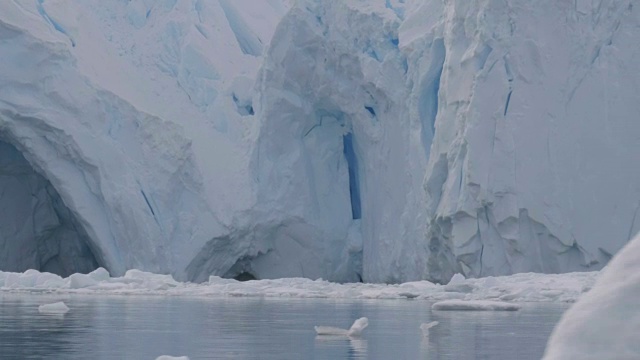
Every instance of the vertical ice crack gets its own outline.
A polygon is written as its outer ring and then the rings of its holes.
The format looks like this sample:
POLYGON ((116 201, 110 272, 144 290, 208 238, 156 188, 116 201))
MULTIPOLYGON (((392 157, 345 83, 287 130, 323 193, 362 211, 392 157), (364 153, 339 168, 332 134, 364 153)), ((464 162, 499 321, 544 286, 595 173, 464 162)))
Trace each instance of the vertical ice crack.
POLYGON ((505 72, 507 77, 508 85, 508 92, 504 108, 503 116, 507 116, 508 111, 513 91, 513 85, 514 77, 508 59, 508 55, 505 55, 503 59, 505 68, 505 72))
POLYGON ((446 56, 446 51, 443 39, 439 38, 434 41, 431 46, 431 54, 432 60, 423 82, 418 106, 419 114, 422 125, 422 140, 427 158, 429 157, 431 145, 435 132, 435 122, 437 117, 438 111, 439 94, 441 78, 444 68, 444 64, 446 56))
POLYGON ((55 30, 61 33, 67 37, 70 41, 72 46, 73 47, 77 46, 74 40, 66 30, 57 22, 50 17, 44 8, 43 4, 45 0, 38 0, 37 3, 37 9, 39 13, 43 18, 46 21, 53 26, 55 30))
POLYGON ((348 133, 343 136, 343 152, 347 161, 348 167, 350 196, 352 215, 352 219, 361 219, 361 204, 359 184, 358 160, 354 149, 353 138, 353 133, 348 133))
POLYGON ((509 105, 511 98, 513 90, 511 88, 508 93, 504 108, 504 112, 503 114, 506 118, 506 116, 508 112, 509 105))
POLYGON ((630 241, 633 235, 633 230, 635 226, 635 221, 637 217, 640 210, 640 201, 638 201, 638 205, 636 207, 628 233, 628 236, 627 241, 630 241))

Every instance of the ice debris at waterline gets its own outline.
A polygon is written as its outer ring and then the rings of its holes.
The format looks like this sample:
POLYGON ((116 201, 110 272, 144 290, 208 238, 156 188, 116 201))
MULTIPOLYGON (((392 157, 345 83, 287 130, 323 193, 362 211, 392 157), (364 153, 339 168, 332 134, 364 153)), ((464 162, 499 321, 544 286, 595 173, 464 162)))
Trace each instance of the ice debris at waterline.
POLYGON ((439 322, 437 321, 432 321, 434 322, 426 323, 422 323, 420 326, 420 328, 424 337, 428 337, 430 329, 439 324, 439 322))
POLYGON ((63 302, 57 302, 55 303, 39 305, 38 310, 40 313, 47 314, 64 314, 68 312, 70 310, 68 306, 63 302))
POLYGON ((180 296, 225 296, 315 298, 384 299, 406 299, 409 293, 413 298, 436 301, 456 299, 465 300, 489 300, 519 302, 574 302, 586 291, 590 289, 598 276, 598 272, 582 272, 562 274, 545 274, 529 273, 498 277, 491 277, 476 279, 459 279, 453 285, 440 285, 425 281, 410 282, 394 285, 362 283, 334 283, 322 280, 312 280, 304 278, 287 278, 272 280, 260 280, 244 282, 212 276, 208 282, 199 284, 178 282, 169 275, 162 275, 134 270, 127 271, 123 277, 110 277, 104 268, 87 274, 75 274, 65 278, 52 274, 29 270, 23 273, 0 272, 0 291, 44 292, 95 294, 140 295, 150 294, 180 296))
POLYGON ((366 327, 368 327, 368 317, 362 317, 357 319, 348 330, 340 328, 325 326, 315 326, 314 328, 318 336, 341 336, 356 337, 360 336, 366 327))
POLYGON ((521 305, 497 301, 479 300, 463 300, 453 299, 451 300, 446 300, 435 303, 431 306, 433 310, 446 311, 518 311, 521 305))
POLYGON ((157 356, 156 360, 189 360, 189 357, 185 356, 177 356, 177 357, 166 355, 162 355, 158 357, 157 356))

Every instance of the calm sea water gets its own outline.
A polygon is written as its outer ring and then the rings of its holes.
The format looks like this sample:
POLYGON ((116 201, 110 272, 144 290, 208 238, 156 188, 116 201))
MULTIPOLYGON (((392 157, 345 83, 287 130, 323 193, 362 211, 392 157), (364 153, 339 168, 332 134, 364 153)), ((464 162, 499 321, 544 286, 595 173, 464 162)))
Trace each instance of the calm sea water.
POLYGON ((568 306, 555 304, 531 304, 516 312, 431 312, 429 302, 414 300, 379 300, 375 301, 295 299, 146 297, 12 294, 0 293, 0 359, 154 359, 160 355, 185 355, 193 359, 493 359, 538 359, 542 356, 546 342, 555 324, 568 306), (348 328, 354 320, 362 316, 368 317, 370 324, 359 340, 316 338, 313 325, 326 325, 348 328), (38 305, 62 300, 72 309, 64 316, 38 314, 38 305), (421 336, 419 324, 436 320, 440 322, 426 339, 421 336))

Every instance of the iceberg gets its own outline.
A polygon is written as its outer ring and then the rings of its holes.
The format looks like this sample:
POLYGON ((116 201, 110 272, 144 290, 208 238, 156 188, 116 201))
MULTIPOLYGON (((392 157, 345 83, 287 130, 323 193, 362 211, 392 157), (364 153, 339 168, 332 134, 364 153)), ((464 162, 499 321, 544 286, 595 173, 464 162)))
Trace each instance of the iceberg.
POLYGON ((315 326, 314 328, 318 336, 330 336, 353 337, 359 337, 368 325, 368 318, 362 317, 354 321, 354 322, 349 329, 345 329, 333 327, 325 326, 315 326))
POLYGON ((437 302, 432 305, 432 310, 445 311, 517 311, 522 307, 518 304, 515 304, 498 301, 480 300, 463 300, 453 299, 451 300, 445 300, 437 302))
MULTIPOLYGON (((62 278, 103 268, 116 278, 133 269, 172 276, 173 281, 207 283, 211 276, 242 279, 308 278, 344 282, 404 283, 421 280, 445 284, 457 273, 466 278, 494 277, 527 272, 556 273, 600 270, 640 227, 640 169, 631 166, 640 152, 638 114, 638 16, 630 1, 573 2, 510 0, 503 6, 492 2, 392 0, 359 1, 283 0, 262 1, 136 0, 127 1, 19 0, 0 2, 0 51, 3 55, 0 85, 0 271, 22 273, 29 269, 60 275, 47 278, 47 286, 59 286, 62 278)), ((79 291, 106 285, 104 274, 95 277, 74 276, 71 286, 79 291)), ((503 301, 523 297, 563 297, 550 291, 539 294, 501 294, 503 301)), ((473 294, 474 288, 451 284, 450 294, 473 294)), ((27 280, 22 274, 4 278, 5 287, 27 280)), ((127 281, 149 281, 131 276, 127 281)))
POLYGON ((423 337, 428 338, 430 333, 430 329, 434 327, 440 323, 437 321, 431 321, 433 322, 425 323, 421 323, 420 327, 423 337))
POLYGON ((57 303, 45 304, 41 305, 38 307, 38 311, 43 314, 64 314, 68 312, 70 310, 68 306, 63 302, 55 302, 57 303))
POLYGON ((640 253, 640 234, 614 257, 602 273, 591 290, 579 299, 563 316, 553 332, 548 342, 544 360, 575 358, 590 359, 616 358, 623 359, 640 358, 640 345, 639 341, 640 327, 640 312, 638 311, 637 300, 640 295, 640 264, 638 260, 640 253))

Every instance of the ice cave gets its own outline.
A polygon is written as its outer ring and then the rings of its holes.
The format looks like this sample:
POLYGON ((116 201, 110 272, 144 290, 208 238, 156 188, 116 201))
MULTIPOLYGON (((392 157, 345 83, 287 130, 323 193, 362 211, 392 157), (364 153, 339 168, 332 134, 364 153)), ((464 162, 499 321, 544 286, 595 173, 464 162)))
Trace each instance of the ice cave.
POLYGON ((31 269, 67 276, 76 272, 87 273, 100 266, 91 248, 91 240, 72 212, 65 204, 51 182, 35 170, 16 147, 9 142, 0 138, 0 271, 22 272, 31 269))

